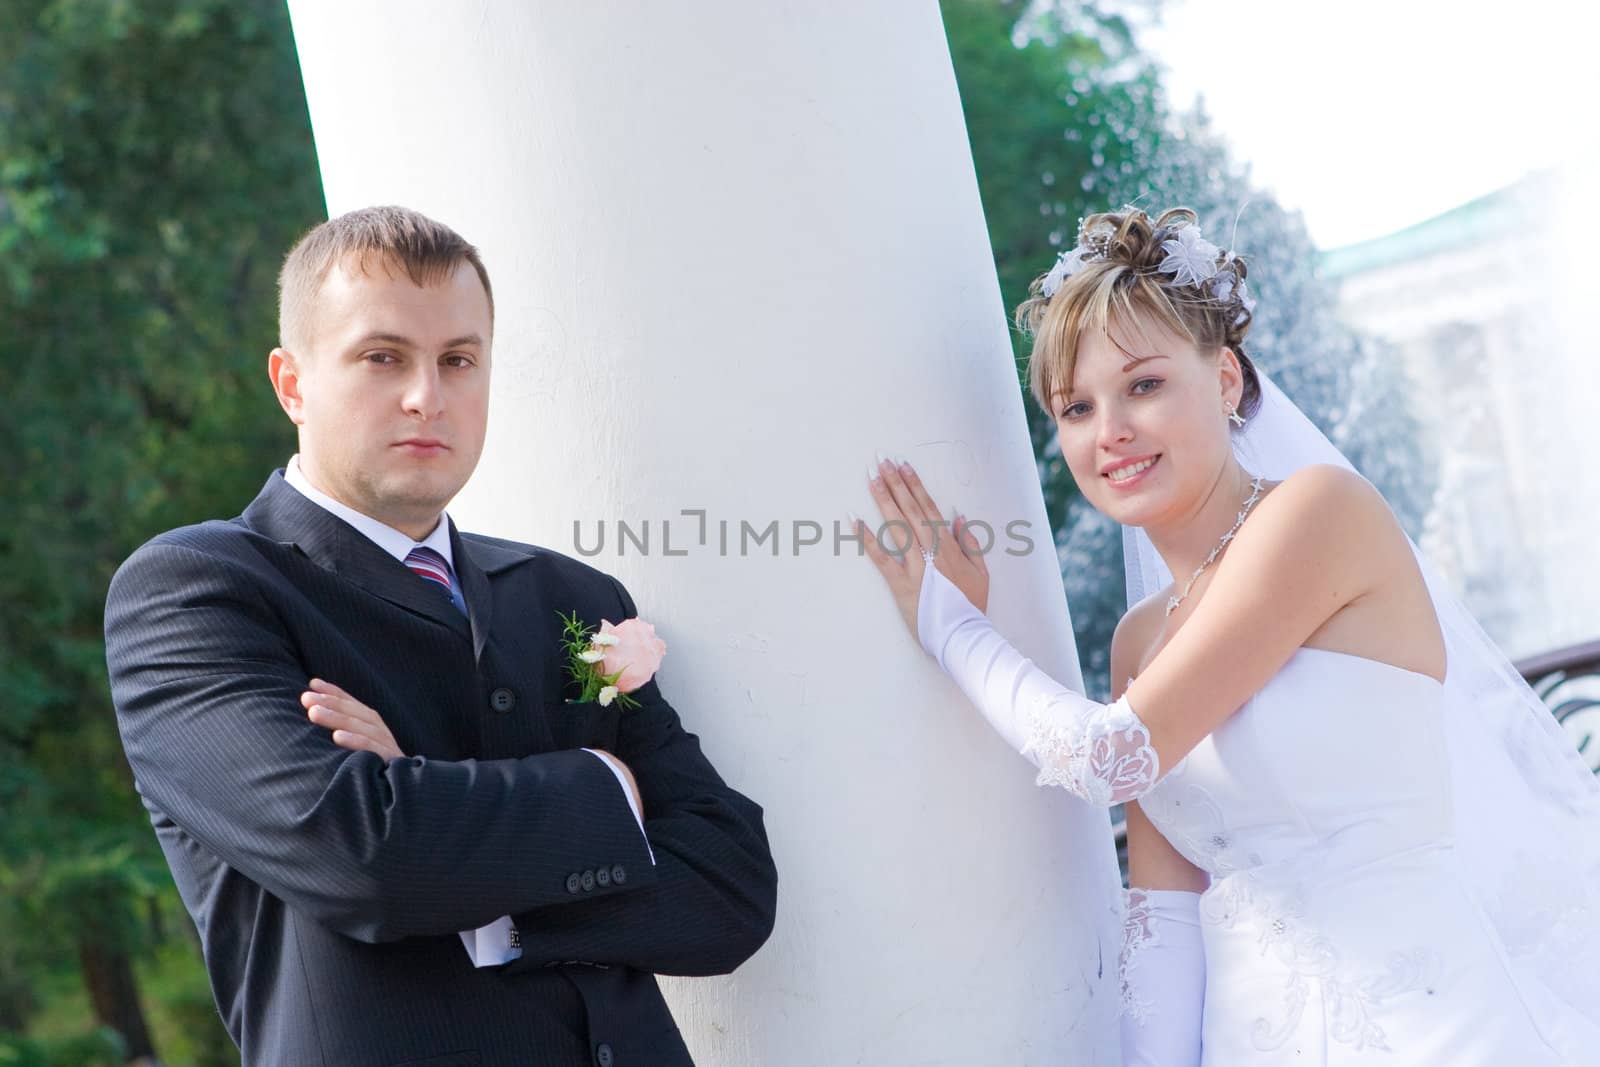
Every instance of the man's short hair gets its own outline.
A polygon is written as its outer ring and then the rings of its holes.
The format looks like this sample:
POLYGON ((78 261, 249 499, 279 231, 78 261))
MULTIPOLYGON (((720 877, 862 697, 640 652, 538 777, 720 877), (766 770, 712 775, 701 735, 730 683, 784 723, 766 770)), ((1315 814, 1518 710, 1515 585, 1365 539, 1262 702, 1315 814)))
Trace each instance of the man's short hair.
POLYGON ((278 277, 280 344, 294 352, 307 341, 307 330, 316 298, 332 266, 350 259, 355 270, 366 272, 373 261, 387 269, 399 268, 419 287, 446 280, 462 261, 470 263, 480 279, 489 304, 491 327, 494 310, 490 281, 477 249, 449 227, 409 208, 391 205, 361 208, 319 224, 304 235, 288 253, 278 277))

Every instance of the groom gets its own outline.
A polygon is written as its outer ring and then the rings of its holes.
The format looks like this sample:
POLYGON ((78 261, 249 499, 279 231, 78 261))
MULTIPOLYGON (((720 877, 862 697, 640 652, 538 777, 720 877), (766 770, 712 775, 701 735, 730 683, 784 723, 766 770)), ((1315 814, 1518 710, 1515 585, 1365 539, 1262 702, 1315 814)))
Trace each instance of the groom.
POLYGON ((476 250, 445 225, 393 206, 356 211, 315 227, 288 256, 280 280, 280 346, 268 358, 277 400, 298 428, 299 450, 239 517, 170 530, 138 548, 113 577, 106 608, 107 661, 120 732, 144 803, 201 940, 216 1004, 248 1067, 509 1067, 691 1063, 652 974, 726 974, 756 952, 772 930, 777 882, 759 806, 724 784, 653 680, 633 692, 638 708, 566 702, 559 614, 575 612, 590 627, 636 615, 631 597, 613 577, 544 548, 458 531, 443 510, 472 474, 486 436, 493 316, 490 282, 476 250), (392 732, 397 759, 333 735, 307 711, 333 685, 392 732))

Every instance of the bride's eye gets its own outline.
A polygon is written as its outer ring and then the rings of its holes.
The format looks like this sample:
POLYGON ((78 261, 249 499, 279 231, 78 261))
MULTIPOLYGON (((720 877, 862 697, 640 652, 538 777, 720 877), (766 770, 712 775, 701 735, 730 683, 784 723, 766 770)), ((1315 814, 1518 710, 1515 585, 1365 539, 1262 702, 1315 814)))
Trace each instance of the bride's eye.
POLYGON ((1135 382, 1131 388, 1136 394, 1143 395, 1154 391, 1154 389, 1162 383, 1162 379, 1154 377, 1148 377, 1135 382), (1149 389, 1142 389, 1142 387, 1148 384, 1152 387, 1149 389))

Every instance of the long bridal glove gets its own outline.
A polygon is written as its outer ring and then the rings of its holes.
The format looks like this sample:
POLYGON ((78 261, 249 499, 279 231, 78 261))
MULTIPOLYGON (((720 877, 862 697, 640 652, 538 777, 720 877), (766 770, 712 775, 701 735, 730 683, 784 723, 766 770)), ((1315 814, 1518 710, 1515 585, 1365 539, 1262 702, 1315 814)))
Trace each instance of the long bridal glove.
POLYGON ((1201 1060, 1205 965, 1198 910, 1199 894, 1191 891, 1136 889, 1122 890, 1125 907, 1124 935, 1119 968, 1122 991, 1121 1037, 1124 1067, 1197 1067, 1201 1060))
POLYGON ((1053 680, 1003 639, 960 589, 929 562, 920 586, 917 623, 920 642, 1005 740, 1039 767, 1039 785, 1058 785, 1093 804, 1106 807, 1138 798, 1158 781, 1160 766, 1147 729, 1124 697, 1109 705, 1097 703, 1053 680))

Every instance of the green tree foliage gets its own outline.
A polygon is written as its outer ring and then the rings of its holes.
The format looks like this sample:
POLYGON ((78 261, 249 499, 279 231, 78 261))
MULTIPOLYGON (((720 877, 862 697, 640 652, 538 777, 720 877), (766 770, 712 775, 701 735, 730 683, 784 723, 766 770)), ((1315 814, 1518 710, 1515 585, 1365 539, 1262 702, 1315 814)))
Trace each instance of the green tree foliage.
POLYGON ((23 1029, 40 1008, 34 977, 76 965, 87 985, 82 1032, 97 1020, 113 1025, 134 1054, 143 1041, 117 1013, 129 961, 183 928, 151 917, 177 914, 170 880, 124 761, 108 697, 101 616, 109 576, 134 547, 161 529, 238 511, 294 442, 288 422, 276 413, 264 372, 265 345, 275 334, 274 275, 286 247, 322 215, 320 187, 286 11, 278 0, 13 0, 0 7, 0 380, 0 433, 11 447, 0 527, 0 852, 0 1031, 23 1029))

